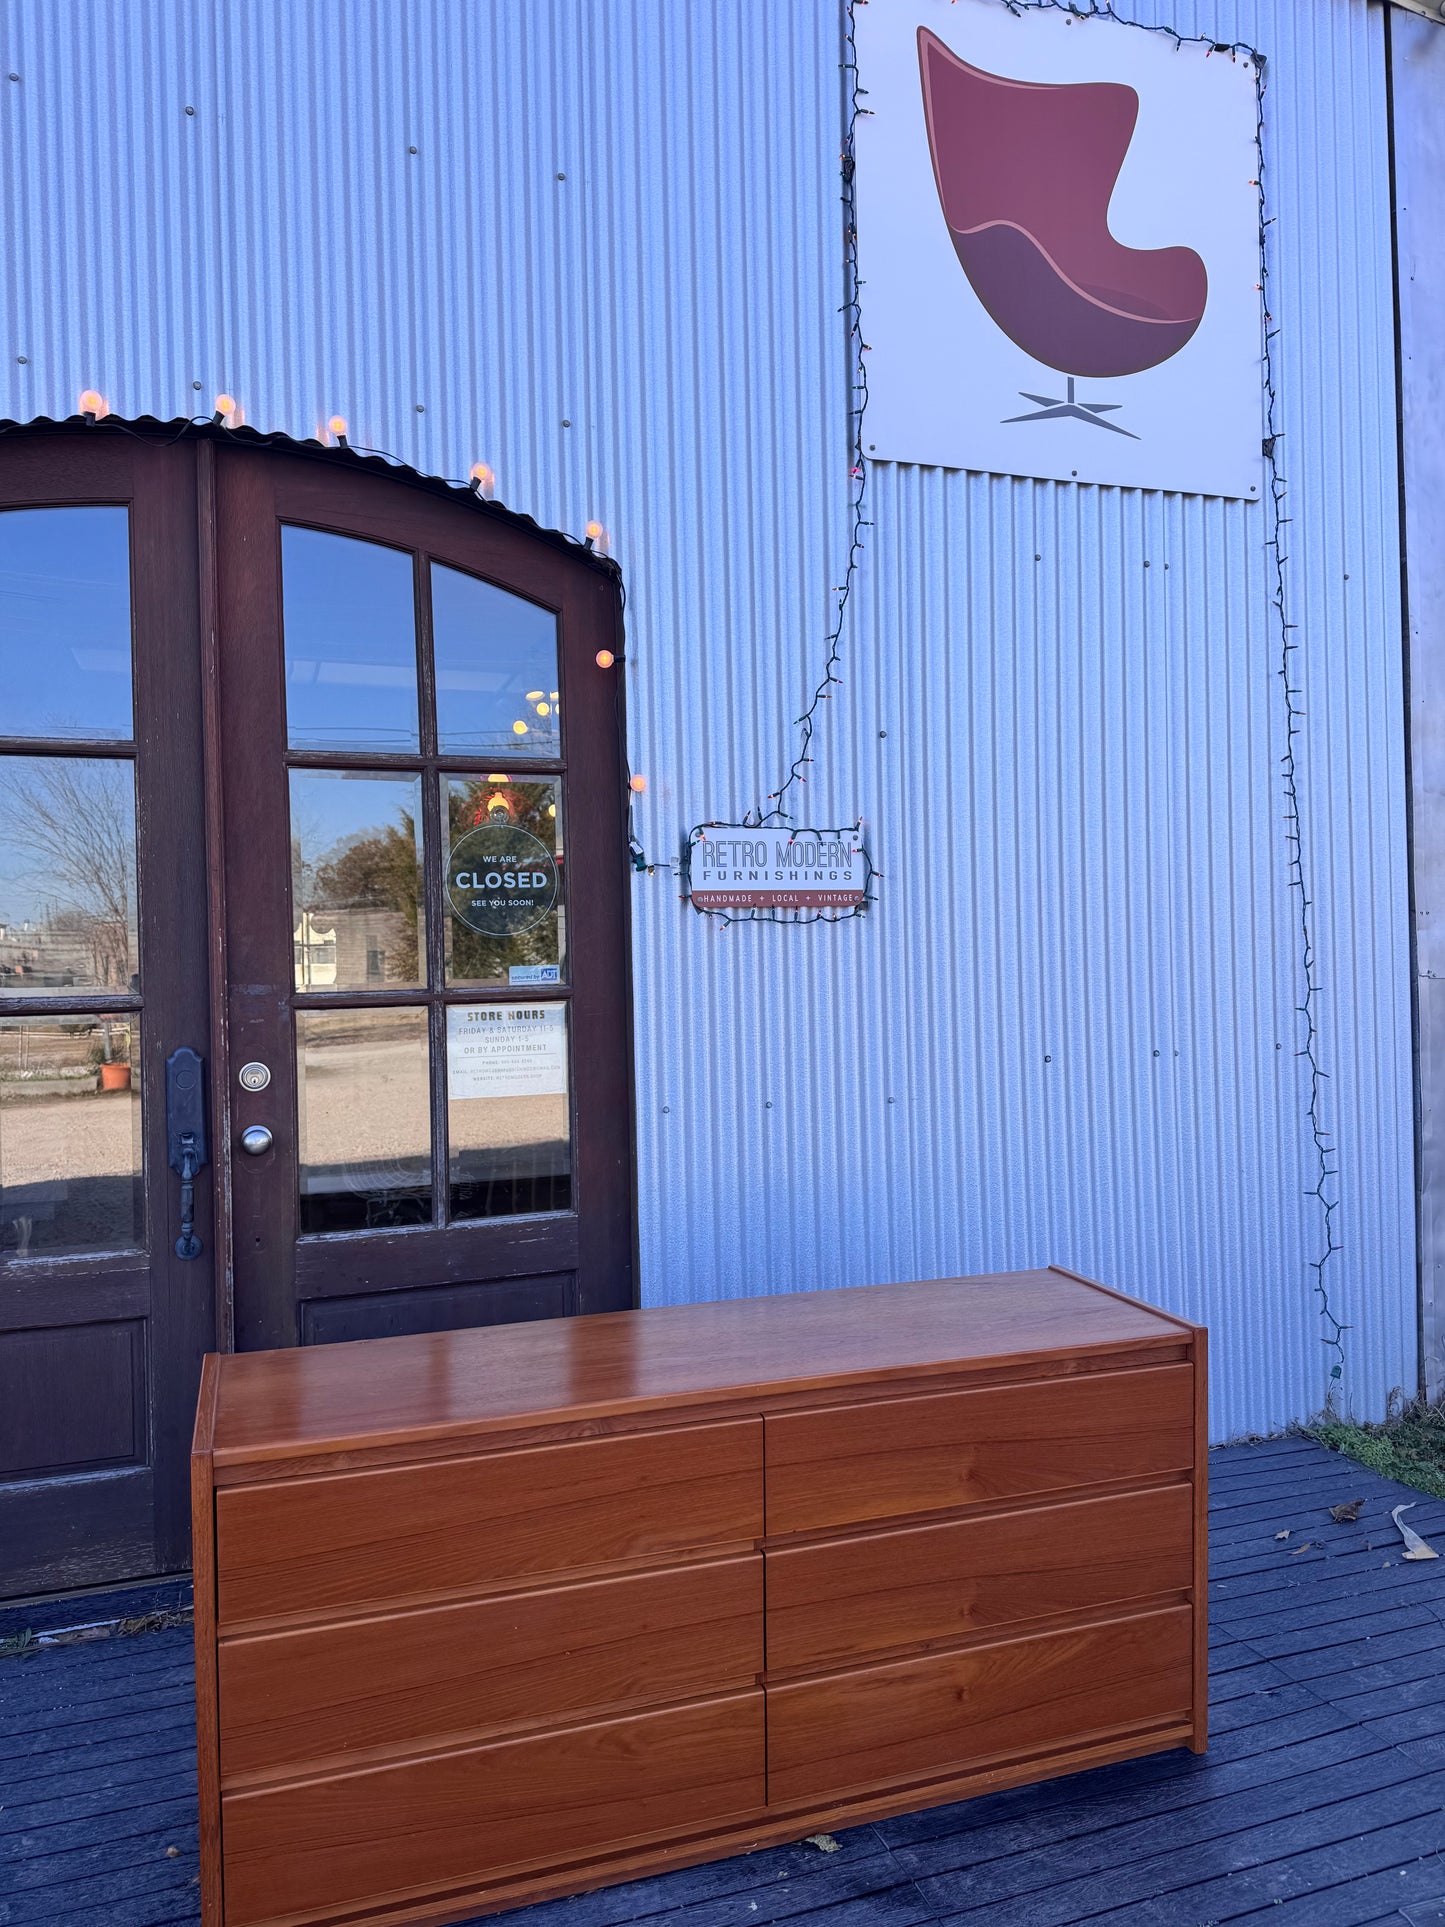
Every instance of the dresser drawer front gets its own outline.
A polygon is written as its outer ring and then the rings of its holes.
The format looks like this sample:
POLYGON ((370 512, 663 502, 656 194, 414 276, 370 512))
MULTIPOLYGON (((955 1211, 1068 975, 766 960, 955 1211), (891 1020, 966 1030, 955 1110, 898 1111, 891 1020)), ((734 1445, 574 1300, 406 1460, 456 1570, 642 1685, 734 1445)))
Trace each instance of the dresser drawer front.
POLYGON ((780 1534, 1027 1496, 1191 1468, 1194 1453, 1193 1373, 1188 1364, 1030 1382, 961 1392, 769 1416, 766 1420, 767 1533, 780 1534))
POLYGON ((1138 1493, 1035 1506, 1027 1510, 854 1536, 767 1552, 767 1664, 771 1671, 800 1670, 909 1646, 945 1642, 1026 1621, 1186 1590, 1192 1585, 1193 1488, 1185 1483, 1138 1493))
POLYGON ((283 1614, 372 1606, 425 1595, 478 1591, 520 1578, 756 1539, 762 1527, 761 1419, 629 1435, 390 1469, 219 1490, 216 1497, 218 1616, 222 1629, 283 1614))
POLYGON ((412 1891, 446 1894, 513 1870, 581 1858, 676 1829, 690 1830, 762 1808, 764 1796, 764 1695, 757 1688, 744 1694, 257 1792, 230 1794, 222 1802, 227 1927, 249 1927, 297 1915, 344 1913, 376 1898, 412 1891))
POLYGON ((1159 1723, 1187 1720, 1191 1702, 1192 1611, 1178 1606, 1084 1627, 1036 1634, 951 1653, 901 1661, 768 1689, 768 1794, 773 1805, 807 1801, 973 1767, 1159 1723))
POLYGON ((388 1746, 417 1752, 451 1738, 471 1739, 504 1724, 546 1725, 605 1713, 622 1705, 677 1700, 756 1686, 763 1661, 762 1558, 754 1555, 571 1585, 507 1593, 486 1600, 222 1641, 218 1656, 222 1783, 239 1774, 271 1772, 330 1762, 346 1750, 388 1746))

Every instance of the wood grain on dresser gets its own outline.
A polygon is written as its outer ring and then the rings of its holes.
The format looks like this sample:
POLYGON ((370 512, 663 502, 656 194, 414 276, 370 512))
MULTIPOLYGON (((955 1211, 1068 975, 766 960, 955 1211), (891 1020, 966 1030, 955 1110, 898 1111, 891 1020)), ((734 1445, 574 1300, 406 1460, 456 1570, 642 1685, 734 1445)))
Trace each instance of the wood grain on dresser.
POLYGON ((284 1918, 342 1913, 370 1897, 454 1887, 560 1856, 573 1861, 593 1848, 616 1846, 754 1811, 764 1798, 764 1694, 756 1688, 747 1693, 550 1731, 472 1748, 429 1754, 382 1767, 307 1780, 223 1798, 228 1918, 237 1927, 284 1918))
POLYGON ((204 1927, 423 1927, 1167 1746, 1204 1746, 1204 1332, 1066 1272, 1048 1271, 687 1307, 210 1360, 193 1456, 204 1927))
POLYGON ((223 1642, 218 1657, 222 1784, 233 1787, 240 1776, 277 1774, 375 1752, 442 1745, 505 1726, 579 1720, 601 1708, 684 1698, 724 1688, 756 1685, 763 1666, 762 1556, 754 1554, 541 1589, 516 1591, 417 1611, 344 1619, 223 1642))
POLYGON ((1192 1489, 1186 1482, 1158 1488, 835 1538, 767 1550, 767 1652, 770 1679, 788 1671, 845 1662, 864 1654, 954 1641, 1008 1625, 1189 1589, 1192 1582, 1192 1489))
POLYGON ((480 1457, 222 1490, 217 1496, 218 1616, 223 1629, 287 1613, 331 1611, 482 1588, 526 1577, 721 1544, 752 1543, 762 1527, 762 1427, 754 1420, 553 1445, 480 1457))
POLYGON ((1134 1372, 1048 1380, 921 1398, 906 1398, 767 1417, 767 1530, 771 1534, 887 1518, 1184 1469, 1193 1461, 1192 1370, 1185 1364, 1134 1372))
POLYGON ((904 1780, 928 1777, 1012 1755, 1028 1756, 1069 1741, 1158 1724, 1178 1724, 1190 1710, 1192 1614, 1182 1606, 828 1675, 814 1681, 779 1684, 768 1695, 768 1794, 774 1802, 824 1799, 904 1780))

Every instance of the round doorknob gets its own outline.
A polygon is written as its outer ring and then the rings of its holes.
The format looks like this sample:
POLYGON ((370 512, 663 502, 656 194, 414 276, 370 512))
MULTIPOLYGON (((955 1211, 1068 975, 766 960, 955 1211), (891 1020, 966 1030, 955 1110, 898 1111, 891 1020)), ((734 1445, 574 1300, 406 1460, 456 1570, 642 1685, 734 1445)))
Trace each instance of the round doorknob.
POLYGON ((273 1147, 273 1134, 269 1128, 259 1125, 252 1125, 243 1131, 240 1138, 240 1148, 247 1154, 253 1157, 262 1156, 273 1147))

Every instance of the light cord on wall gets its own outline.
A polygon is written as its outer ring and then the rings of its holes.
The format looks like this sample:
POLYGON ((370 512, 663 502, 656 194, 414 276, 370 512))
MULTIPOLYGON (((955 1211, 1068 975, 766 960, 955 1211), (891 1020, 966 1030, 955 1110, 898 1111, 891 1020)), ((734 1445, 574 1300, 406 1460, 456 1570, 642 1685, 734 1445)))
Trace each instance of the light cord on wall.
POLYGON ((842 662, 842 638, 863 552, 869 477, 863 437, 869 392, 860 292, 863 284, 858 269, 856 210, 856 131, 858 121, 870 112, 862 103, 867 90, 860 85, 857 62, 855 8, 868 0, 845 0, 841 72, 846 76, 848 103, 840 161, 844 226, 844 300, 840 312, 846 317, 850 367, 849 421, 850 425, 849 537, 842 582, 835 586, 834 622, 825 640, 826 657, 822 676, 795 727, 799 732, 797 749, 781 785, 744 816, 744 825, 756 827, 794 822, 795 816, 785 807, 795 789, 806 782, 821 705, 843 681, 836 673, 842 662))
POLYGON ((1305 1114, 1315 1180, 1304 1193, 1319 1206, 1322 1240, 1317 1256, 1307 1261, 1324 1333, 1321 1342, 1331 1356, 1330 1386, 1341 1380, 1345 1363, 1344 1334, 1352 1328, 1337 1315, 1331 1295, 1329 1266, 1342 1249, 1335 1224, 1340 1207, 1336 1149, 1324 1125, 1323 1096, 1328 1074, 1322 1067, 1317 960, 1300 793, 1300 764, 1295 745, 1305 718, 1294 659, 1304 646, 1294 639, 1300 626, 1291 620, 1283 531, 1292 519, 1285 514, 1288 486, 1280 460, 1279 395, 1275 343, 1280 333, 1270 309, 1270 233, 1275 217, 1267 212, 1265 117, 1267 56, 1245 41, 1226 42, 1120 16, 1108 0, 1071 4, 1069 0, 999 0, 1016 17, 1031 12, 1063 12, 1079 19, 1106 19, 1124 27, 1164 35, 1179 49, 1191 45, 1253 64, 1256 99, 1256 172, 1260 289, 1263 318, 1263 362, 1266 408, 1262 451, 1266 465, 1271 524, 1265 547, 1273 556, 1270 605, 1278 626, 1279 676, 1284 696, 1286 739, 1282 763, 1289 887, 1296 894, 1298 961, 1303 981, 1303 1001, 1294 1007, 1303 1027, 1303 1040, 1295 1055, 1304 1059, 1309 1077, 1305 1114))
MULTIPOLYGON (((795 754, 779 787, 745 813, 740 824, 714 820, 694 825, 683 840, 679 869, 685 901, 690 895, 692 848, 712 830, 777 828, 791 836, 802 828, 797 814, 786 806, 806 782, 823 703, 841 686, 842 640, 863 554, 869 476, 863 440, 869 393, 857 253, 855 136, 858 121, 871 111, 862 104, 866 92, 858 78, 854 11, 869 0, 845 0, 841 72, 845 77, 847 105, 840 161, 844 251, 844 300, 839 311, 846 319, 849 367, 849 531, 841 583, 835 585, 833 621, 825 640, 826 655, 822 675, 794 728, 799 732, 795 754)), ((734 923, 763 922, 802 924, 844 922, 865 913, 876 900, 873 885, 880 876, 864 849, 863 900, 843 909, 695 908, 721 928, 734 923)), ((822 835, 862 837, 861 819, 845 830, 819 831, 822 835)))

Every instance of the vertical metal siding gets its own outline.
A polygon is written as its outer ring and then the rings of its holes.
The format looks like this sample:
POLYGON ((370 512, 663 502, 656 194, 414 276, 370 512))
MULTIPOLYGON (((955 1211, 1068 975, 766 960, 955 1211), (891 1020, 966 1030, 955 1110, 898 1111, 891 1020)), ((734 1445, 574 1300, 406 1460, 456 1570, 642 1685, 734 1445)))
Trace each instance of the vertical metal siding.
POLYGON ((1445 34, 1424 20, 1396 13, 1391 20, 1401 339, 1403 466, 1409 624, 1420 1131, 1420 1221, 1423 1373, 1430 1397, 1445 1395, 1445 913, 1445 730, 1445 547, 1439 538, 1445 491, 1445 351, 1440 326, 1445 280, 1445 34))
MULTIPOLYGON (((1319 1407, 1327 1378, 1306 1263, 1320 1245, 1297 1049, 1298 949, 1285 869, 1278 646, 1266 599, 1264 511, 1244 505, 885 466, 873 471, 868 556, 806 801, 815 822, 867 819, 884 882, 878 912, 835 929, 719 928, 683 907, 665 870, 634 883, 639 1168, 644 1298, 660 1302, 1061 1261, 1212 1324, 1215 1434, 1271 1429, 1319 1407)), ((669 860, 691 821, 749 807, 785 769, 801 700, 816 678, 846 533, 848 375, 841 324, 839 8, 835 1, 355 0, 345 8, 256 0, 9 1, 0 94, 6 208, 0 413, 64 415, 91 384, 122 414, 186 415, 228 387, 254 426, 307 436, 336 409, 354 438, 445 475, 491 460, 505 500, 553 525, 607 524, 628 580, 632 760, 651 780, 639 823, 650 854, 669 860)), ((1309 713, 1301 767, 1344 1250, 1331 1269, 1350 1332, 1346 1395, 1367 1414, 1415 1376, 1410 1065, 1389 207, 1381 19, 1360 0, 1141 0, 1138 14, 1265 49, 1292 574, 1309 713)))

